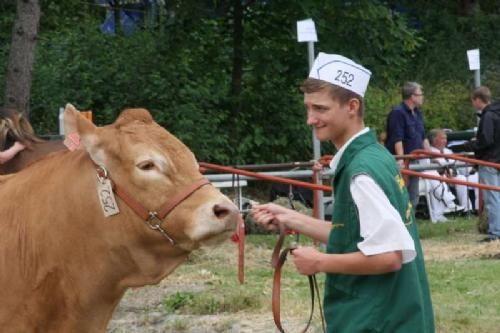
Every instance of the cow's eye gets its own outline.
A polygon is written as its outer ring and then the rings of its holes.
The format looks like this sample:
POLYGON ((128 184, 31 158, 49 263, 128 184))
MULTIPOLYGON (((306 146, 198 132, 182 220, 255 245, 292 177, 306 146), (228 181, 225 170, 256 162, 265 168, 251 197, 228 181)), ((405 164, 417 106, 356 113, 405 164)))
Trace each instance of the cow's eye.
POLYGON ((144 171, 149 171, 155 169, 156 167, 153 161, 149 160, 141 162, 136 166, 140 169, 144 171))

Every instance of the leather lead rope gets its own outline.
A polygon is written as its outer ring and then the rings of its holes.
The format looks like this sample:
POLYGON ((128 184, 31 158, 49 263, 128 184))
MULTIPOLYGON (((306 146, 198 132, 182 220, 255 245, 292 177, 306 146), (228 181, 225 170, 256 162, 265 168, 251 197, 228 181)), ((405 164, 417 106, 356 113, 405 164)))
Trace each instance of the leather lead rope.
MULTIPOLYGON (((285 333, 281 323, 280 313, 281 287, 281 271, 289 253, 296 249, 298 245, 292 245, 286 248, 281 251, 285 238, 286 232, 280 223, 280 233, 278 241, 274 248, 272 256, 271 264, 274 269, 272 296, 272 308, 274 321, 276 326, 281 333, 285 333)), ((317 296, 320 313, 323 332, 326 332, 326 330, 324 318, 319 289, 315 275, 309 275, 308 277, 310 289, 311 301, 311 308, 308 321, 305 327, 300 333, 304 333, 308 330, 312 321, 314 310, 315 298, 317 296)))
POLYGON ((237 205, 240 211, 236 233, 232 235, 232 240, 238 243, 238 279, 240 284, 244 284, 244 275, 245 253, 245 224, 244 219, 241 213, 242 205, 240 193, 240 175, 235 175, 233 172, 232 177, 232 186, 235 199, 237 201, 237 205), (237 180, 234 180, 236 176, 237 180))
POLYGON ((241 214, 239 214, 238 225, 237 229, 238 239, 238 279, 240 284, 244 284, 244 275, 245 253, 245 225, 244 220, 241 214))

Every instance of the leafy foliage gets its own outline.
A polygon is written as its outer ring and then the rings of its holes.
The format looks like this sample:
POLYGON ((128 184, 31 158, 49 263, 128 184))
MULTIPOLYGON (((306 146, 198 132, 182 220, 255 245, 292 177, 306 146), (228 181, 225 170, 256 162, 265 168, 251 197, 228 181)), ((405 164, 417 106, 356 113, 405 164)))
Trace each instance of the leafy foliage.
MULTIPOLYGON (((386 116, 392 106, 400 102, 400 86, 406 79, 423 84, 426 95, 424 112, 427 128, 445 127, 459 130, 475 126, 475 121, 468 95, 473 82, 465 54, 466 49, 481 48, 482 80, 497 94, 500 88, 500 62, 496 54, 500 41, 496 37, 499 15, 493 1, 485 1, 471 13, 465 14, 456 3, 441 1, 370 1, 366 0, 248 1, 244 12, 242 93, 237 102, 231 94, 233 43, 232 1, 170 1, 161 9, 158 24, 127 36, 101 34, 99 27, 105 16, 105 10, 95 5, 74 0, 59 2, 40 0, 43 13, 40 38, 37 49, 31 103, 31 120, 38 134, 56 133, 58 108, 70 101, 82 109, 93 109, 95 123, 104 124, 112 122, 121 109, 127 107, 144 107, 150 110, 157 121, 190 146, 201 160, 231 164, 309 160, 312 156, 311 130, 306 126, 301 94, 298 88, 307 74, 307 46, 296 41, 296 21, 309 17, 315 20, 319 39, 315 46, 316 51, 342 54, 362 63, 373 72, 370 86, 365 97, 366 124, 380 131, 384 129, 386 116), (238 114, 230 113, 234 101, 243 106, 238 114)), ((15 1, 0 3, 0 63, 5 69, 15 11, 15 1)), ((4 71, 0 71, 0 90, 4 82, 4 71)), ((322 153, 331 153, 331 148, 324 144, 322 153)))

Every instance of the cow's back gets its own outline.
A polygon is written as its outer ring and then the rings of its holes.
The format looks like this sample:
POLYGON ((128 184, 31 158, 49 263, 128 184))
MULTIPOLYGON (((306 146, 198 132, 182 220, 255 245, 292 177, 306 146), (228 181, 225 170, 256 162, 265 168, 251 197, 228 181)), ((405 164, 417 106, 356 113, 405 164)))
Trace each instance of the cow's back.
POLYGON ((43 158, 47 155, 53 152, 60 151, 66 149, 66 148, 61 140, 53 140, 49 141, 32 142, 31 147, 25 149, 17 154, 10 160, 3 164, 0 164, 0 175, 14 173, 19 171, 37 161, 43 158))

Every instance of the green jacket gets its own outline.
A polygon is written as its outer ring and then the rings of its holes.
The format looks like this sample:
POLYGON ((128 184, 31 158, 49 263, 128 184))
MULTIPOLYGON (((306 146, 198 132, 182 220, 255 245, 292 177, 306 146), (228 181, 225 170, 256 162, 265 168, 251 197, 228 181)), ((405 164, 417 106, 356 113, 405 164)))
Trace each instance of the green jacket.
POLYGON ((345 150, 336 169, 333 182, 335 199, 332 218, 332 229, 327 246, 327 252, 338 254, 359 251, 357 244, 362 241, 358 213, 350 192, 350 184, 353 177, 360 174, 369 175, 381 188, 387 196, 391 204, 396 208, 414 241, 417 257, 412 262, 404 264, 400 271, 378 275, 361 275, 327 274, 325 286, 324 311, 329 333, 355 333, 368 332, 407 333, 430 333, 435 331, 433 313, 421 246, 415 221, 403 179, 392 155, 381 145, 377 143, 373 133, 369 132, 354 139, 345 150))

